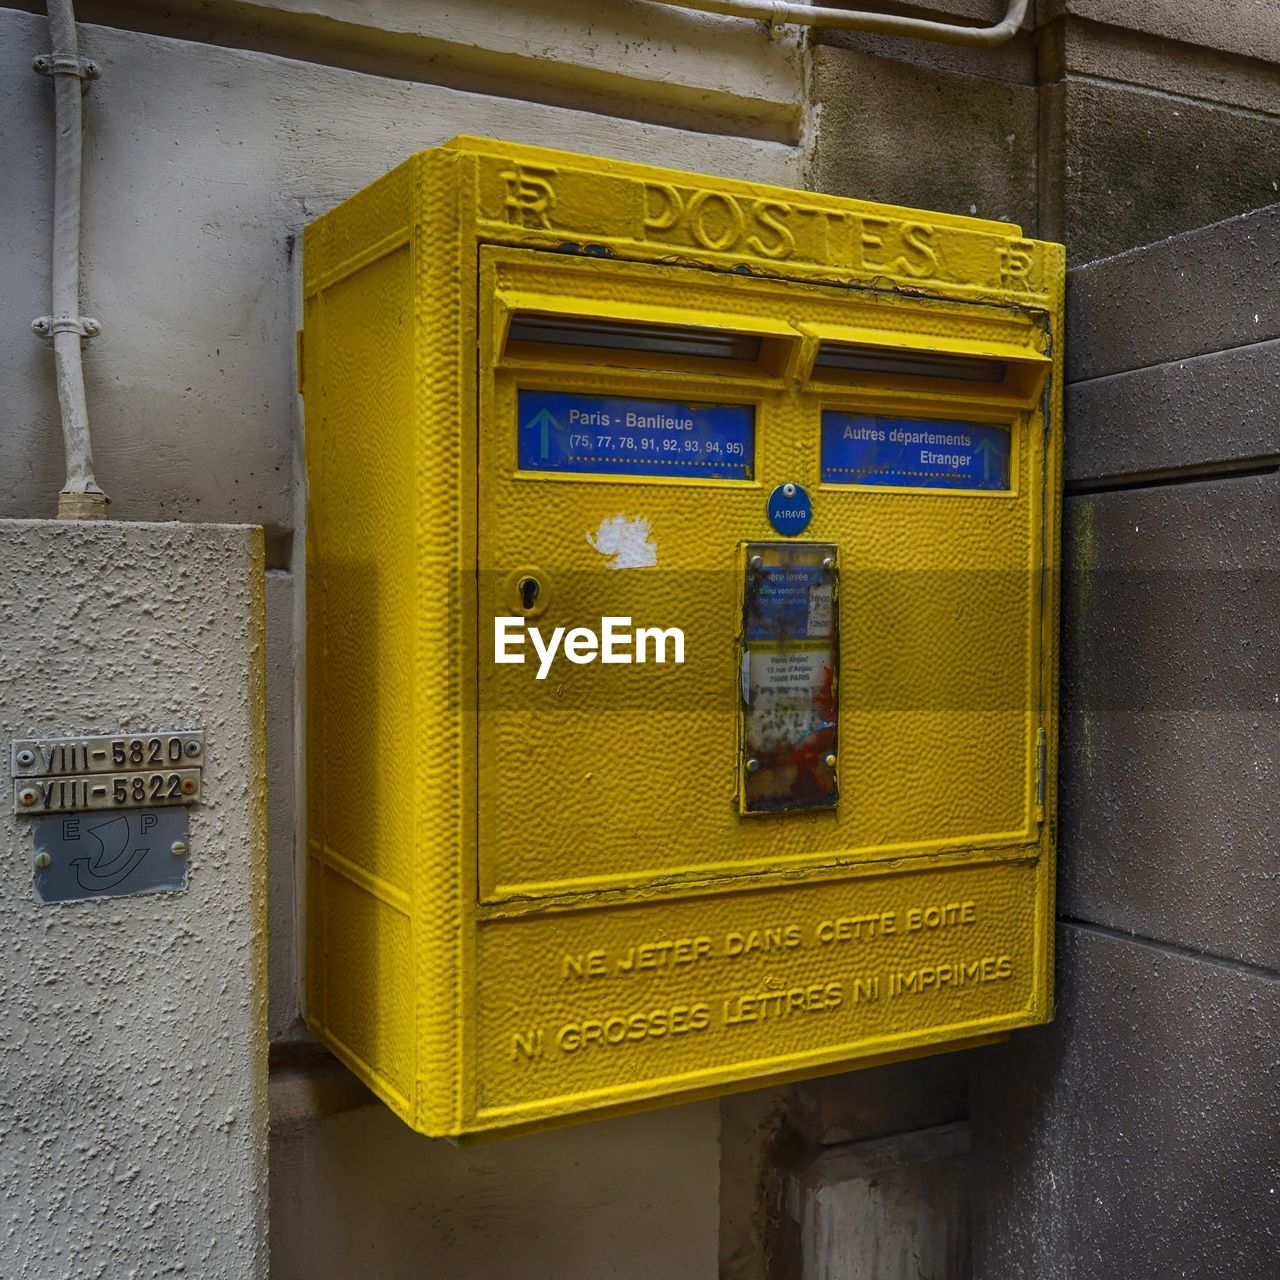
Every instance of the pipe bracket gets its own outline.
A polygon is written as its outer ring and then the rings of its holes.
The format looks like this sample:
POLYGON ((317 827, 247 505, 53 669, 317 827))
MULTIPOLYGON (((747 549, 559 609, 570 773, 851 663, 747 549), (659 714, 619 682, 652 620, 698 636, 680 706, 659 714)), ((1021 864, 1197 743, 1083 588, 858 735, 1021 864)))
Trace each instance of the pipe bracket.
POLYGON ((78 317, 68 316, 41 316, 31 322, 31 329, 37 336, 51 338, 62 332, 73 332, 84 338, 97 337, 101 332, 101 325, 96 319, 85 316, 78 317))
POLYGON ((36 56, 32 62, 32 68, 38 74, 49 76, 70 75, 87 82, 101 77, 101 65, 91 59, 50 53, 36 56))

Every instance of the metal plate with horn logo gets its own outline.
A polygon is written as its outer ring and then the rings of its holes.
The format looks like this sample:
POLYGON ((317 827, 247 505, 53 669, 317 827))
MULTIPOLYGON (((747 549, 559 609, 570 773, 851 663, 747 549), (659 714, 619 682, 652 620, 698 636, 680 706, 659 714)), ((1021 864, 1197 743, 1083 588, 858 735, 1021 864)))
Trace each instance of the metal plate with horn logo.
POLYGON ((134 809, 119 813, 97 812, 39 816, 32 820, 34 879, 37 896, 46 903, 186 890, 188 870, 188 811, 181 807, 134 809))

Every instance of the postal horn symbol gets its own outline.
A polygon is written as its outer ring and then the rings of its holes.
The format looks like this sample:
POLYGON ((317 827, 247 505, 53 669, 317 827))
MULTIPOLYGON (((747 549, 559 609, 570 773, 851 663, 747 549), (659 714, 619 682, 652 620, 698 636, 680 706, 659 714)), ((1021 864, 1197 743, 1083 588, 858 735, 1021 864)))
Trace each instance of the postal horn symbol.
POLYGON ((121 815, 87 830, 99 846, 99 853, 93 857, 82 857, 71 860, 81 888, 91 892, 109 889, 119 884, 136 869, 148 852, 147 847, 130 849, 131 830, 128 815, 121 815))

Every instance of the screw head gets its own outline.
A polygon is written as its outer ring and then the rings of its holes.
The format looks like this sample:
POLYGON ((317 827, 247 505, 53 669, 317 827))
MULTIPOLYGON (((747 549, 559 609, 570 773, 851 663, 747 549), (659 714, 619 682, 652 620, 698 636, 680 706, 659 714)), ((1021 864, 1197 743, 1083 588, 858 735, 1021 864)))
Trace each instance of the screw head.
POLYGON ((754 773, 758 771, 761 766, 757 758, 748 758, 745 763, 745 768, 748 773, 754 773))
POLYGON ((51 856, 47 851, 41 850, 37 852, 34 861, 35 867, 42 870, 48 868, 52 862, 51 856))
POLYGON ((185 779, 181 785, 181 790, 183 794, 190 795, 196 793, 197 785, 194 779, 185 779))
POLYGON ((190 757, 194 757, 199 755, 201 751, 201 744, 197 741, 193 740, 186 743, 184 750, 186 755, 190 757))
POLYGON ((829 570, 833 569, 835 565, 835 557, 827 556, 822 559, 822 569, 829 570))
POLYGON ((37 797, 36 791, 32 788, 27 787, 20 791, 19 796, 20 803, 24 806, 30 806, 36 803, 37 797))
POLYGON ((825 763, 828 768, 834 770, 837 763, 837 758, 835 754, 828 754, 825 758, 825 763))
POLYGON ((34 753, 28 749, 24 749, 16 752, 16 759, 18 764, 24 767, 29 766, 34 763, 34 753))
POLYGON ((796 487, 794 483, 787 482, 782 487, 784 495, 788 497, 793 497, 796 491, 796 487))
POLYGON ((178 840, 171 843, 171 853, 176 857, 185 857, 188 851, 188 844, 184 841, 178 840))
POLYGON ((749 563, 751 568, 758 569, 763 568, 763 557, 757 554, 750 557, 749 563))
POLYGON ((95 319, 88 317, 82 317, 82 326, 86 336, 98 336, 101 332, 101 324, 95 319))

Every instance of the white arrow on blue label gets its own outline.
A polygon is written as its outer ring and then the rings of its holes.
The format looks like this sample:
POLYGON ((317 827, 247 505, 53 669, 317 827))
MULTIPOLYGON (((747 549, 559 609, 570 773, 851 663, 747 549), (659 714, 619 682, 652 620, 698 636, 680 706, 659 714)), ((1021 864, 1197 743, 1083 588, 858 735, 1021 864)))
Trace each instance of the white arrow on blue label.
POLYGON ((539 432, 539 458, 544 461, 550 456, 550 431, 553 429, 558 432, 563 430, 563 424, 547 409, 543 408, 533 417, 523 424, 525 429, 539 432))

